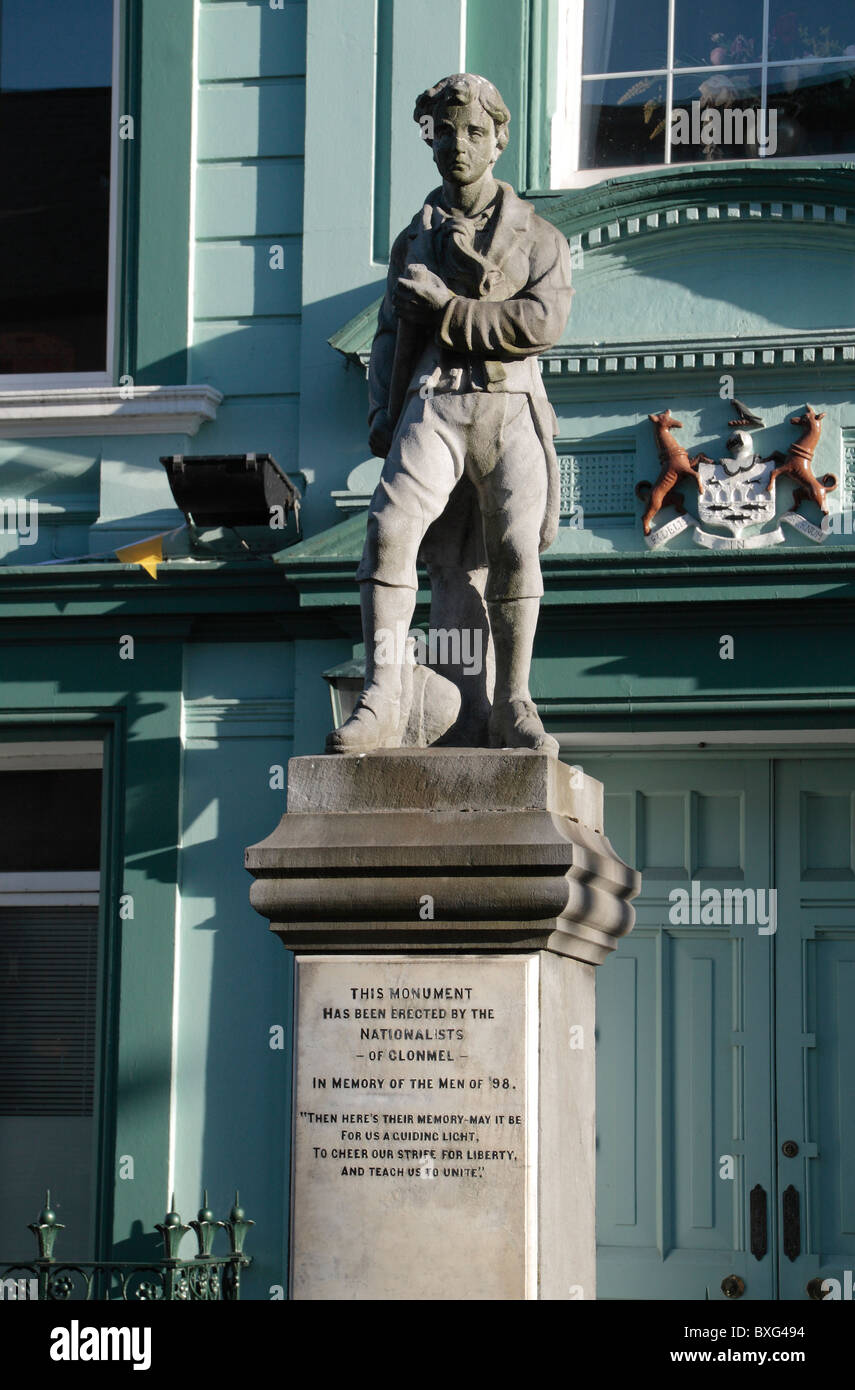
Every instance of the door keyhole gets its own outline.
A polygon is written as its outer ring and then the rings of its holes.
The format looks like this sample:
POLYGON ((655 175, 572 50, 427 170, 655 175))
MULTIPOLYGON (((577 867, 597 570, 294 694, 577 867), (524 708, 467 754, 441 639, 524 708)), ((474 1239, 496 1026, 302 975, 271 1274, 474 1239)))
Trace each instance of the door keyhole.
POLYGON ((744 1294, 745 1288, 745 1283, 742 1277, 732 1274, 725 1277, 721 1283, 721 1289, 726 1298, 739 1298, 744 1294))

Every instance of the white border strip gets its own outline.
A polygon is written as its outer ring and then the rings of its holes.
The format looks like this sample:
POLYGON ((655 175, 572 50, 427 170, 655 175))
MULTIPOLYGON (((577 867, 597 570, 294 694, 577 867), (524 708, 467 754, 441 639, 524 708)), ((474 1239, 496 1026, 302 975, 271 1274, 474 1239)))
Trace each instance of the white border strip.
POLYGON ((117 345, 116 318, 118 303, 119 205, 118 196, 119 174, 119 145, 118 130, 120 115, 119 103, 121 72, 121 27, 120 0, 114 0, 113 29, 113 56, 111 118, 112 126, 111 139, 109 220, 108 281, 107 305, 106 376, 111 383, 116 377, 118 364, 115 357, 117 345))
POLYGON ((198 78, 199 56, 199 0, 193 0, 193 19, 191 97, 190 175, 189 196, 189 229, 187 324, 188 382, 191 378, 189 355, 194 344, 195 328, 196 233, 197 165, 198 131, 198 106, 199 84, 198 78))
POLYGON ((850 746, 855 745, 855 728, 757 730, 733 729, 626 732, 599 731, 565 732, 555 734, 561 749, 570 752, 581 747, 606 751, 615 750, 667 747, 703 751, 704 747, 793 747, 794 751, 801 745, 833 748, 841 745, 850 746))
POLYGON ((172 985, 173 992, 171 1030, 170 1087, 168 1121, 167 1202, 171 1204, 172 1194, 175 1190, 176 1178, 177 1115, 178 1105, 177 1085, 179 1058, 180 990, 181 942, 182 927, 181 914, 180 871, 175 888, 173 978, 172 985))
POLYGON ((570 186, 579 166, 580 130, 581 126, 582 16, 582 7, 573 0, 560 0, 557 28, 557 54, 549 59, 556 63, 556 100, 550 135, 550 188, 558 189, 570 186))
POLYGON ((526 1253, 525 1300, 537 1300, 539 1293, 539 1231, 540 1211, 539 1136, 538 1131, 540 1119, 540 955, 536 954, 525 960, 525 1033, 524 1037, 525 1113, 526 1138, 525 1157, 525 1242, 526 1253))
POLYGON ((36 771, 70 769, 100 769, 103 765, 103 745, 101 741, 79 740, 63 741, 42 741, 0 742, 0 771, 36 771))

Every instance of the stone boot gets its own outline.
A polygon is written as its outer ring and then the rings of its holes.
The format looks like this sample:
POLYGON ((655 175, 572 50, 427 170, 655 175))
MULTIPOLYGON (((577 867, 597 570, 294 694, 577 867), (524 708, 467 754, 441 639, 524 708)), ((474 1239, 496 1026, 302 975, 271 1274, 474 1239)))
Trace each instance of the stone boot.
POLYGON ((326 740, 326 753, 331 754, 362 753, 381 748, 393 748, 401 746, 401 699, 393 700, 381 694, 376 688, 362 693, 352 714, 343 725, 329 734, 326 740))
POLYGON ((400 586, 393 586, 367 581, 361 584, 362 625, 366 657, 366 677, 364 689, 350 718, 326 738, 326 753, 365 753, 375 749, 400 747, 412 697, 412 645, 407 636, 416 598, 416 591, 400 586), (378 650, 383 653, 384 660, 377 659, 378 650))
POLYGON ((527 748, 559 757, 559 746, 557 740, 545 731, 535 706, 531 700, 517 698, 495 704, 489 718, 490 747, 513 748, 527 748))

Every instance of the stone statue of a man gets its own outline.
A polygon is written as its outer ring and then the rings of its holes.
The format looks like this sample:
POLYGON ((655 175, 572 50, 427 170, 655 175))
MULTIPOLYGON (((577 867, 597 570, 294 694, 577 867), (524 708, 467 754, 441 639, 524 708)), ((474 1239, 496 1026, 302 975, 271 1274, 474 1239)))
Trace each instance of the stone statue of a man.
POLYGON ((369 371, 371 449, 387 461, 371 503, 363 558, 358 570, 366 657, 366 684, 352 716, 327 739, 328 752, 355 753, 401 745, 403 642, 394 659, 376 660, 377 633, 407 633, 417 594, 416 558, 426 559, 435 595, 443 592, 444 622, 484 622, 485 603, 495 659, 493 704, 483 698, 458 725, 457 743, 558 751, 557 743, 543 728, 529 691, 529 674, 542 585, 538 553, 553 541, 558 522, 558 470, 553 441, 557 426, 541 380, 537 355, 558 341, 567 321, 571 300, 569 248, 565 238, 493 174, 493 167, 508 139, 509 113, 497 89, 481 76, 461 74, 445 78, 418 98, 414 114, 430 144, 443 181, 394 243, 369 371))

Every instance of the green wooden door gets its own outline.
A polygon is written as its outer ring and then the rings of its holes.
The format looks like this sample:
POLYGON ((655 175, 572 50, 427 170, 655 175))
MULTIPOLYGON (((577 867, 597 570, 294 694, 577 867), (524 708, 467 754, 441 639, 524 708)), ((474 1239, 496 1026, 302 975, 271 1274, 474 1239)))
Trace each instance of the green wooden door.
POLYGON ((825 756, 780 761, 775 768, 776 843, 779 927, 777 938, 777 1219, 780 1245, 780 1298, 803 1299, 810 1279, 835 1278, 840 1294, 852 1298, 852 1276, 855 1269, 855 813, 855 757, 825 756))
POLYGON ((855 759, 832 755, 769 758, 748 749, 743 757, 687 753, 585 758, 583 767, 606 785, 606 829, 618 853, 641 870, 644 883, 635 930, 597 973, 599 1298, 724 1299, 722 1282, 736 1275, 743 1299, 806 1299, 810 1280, 832 1277, 851 1296, 855 1251, 855 1054, 846 1027, 855 1017, 855 759))
MULTIPOLYGON (((769 889, 771 868, 769 763, 663 754, 654 758, 600 757, 583 760, 585 769, 606 785, 606 829, 617 852, 644 875, 635 930, 597 973, 598 1121, 598 1298, 722 1299, 721 1281, 732 1274, 745 1281, 747 1298, 773 1297, 771 1254, 758 1260, 749 1254, 750 1191, 760 1184, 768 1196, 772 1163, 772 939, 753 926, 686 920, 685 903, 675 900, 679 889, 690 902, 703 889, 769 889)), ((714 903, 703 914, 715 918, 714 903)))

